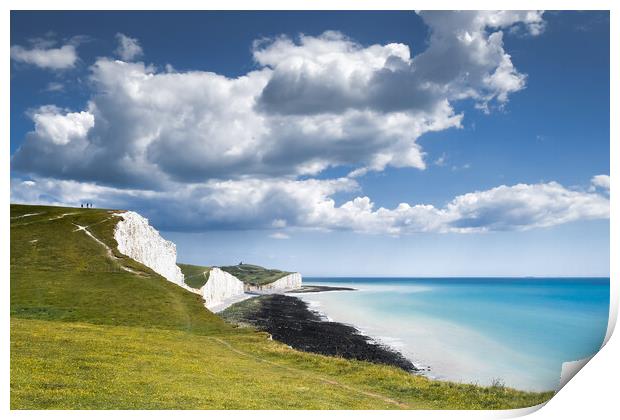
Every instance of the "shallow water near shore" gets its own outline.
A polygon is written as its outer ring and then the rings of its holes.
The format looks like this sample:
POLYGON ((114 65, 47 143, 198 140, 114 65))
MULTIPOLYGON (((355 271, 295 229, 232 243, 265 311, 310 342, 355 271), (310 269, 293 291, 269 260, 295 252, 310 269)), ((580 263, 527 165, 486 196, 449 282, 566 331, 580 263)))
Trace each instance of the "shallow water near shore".
POLYGON ((366 334, 399 350, 419 367, 431 367, 425 374, 432 378, 485 385, 499 380, 508 386, 525 390, 549 390, 557 388, 563 362, 581 359, 598 351, 606 333, 609 305, 609 278, 314 278, 304 278, 304 284, 351 287, 356 291, 334 291, 295 295, 334 321, 352 324, 366 334))

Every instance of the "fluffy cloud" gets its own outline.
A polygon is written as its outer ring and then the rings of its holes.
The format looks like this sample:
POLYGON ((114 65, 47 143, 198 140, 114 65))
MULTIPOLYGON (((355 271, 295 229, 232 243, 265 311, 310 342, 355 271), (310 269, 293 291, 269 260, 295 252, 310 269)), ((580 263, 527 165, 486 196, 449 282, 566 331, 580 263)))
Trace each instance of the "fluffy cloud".
POLYGON ((267 110, 284 114, 312 114, 332 112, 344 109, 372 109, 383 113, 392 111, 427 112, 440 106, 445 101, 474 98, 485 108, 493 99, 504 104, 509 94, 525 87, 525 76, 514 68, 510 55, 503 49, 503 28, 513 29, 523 25, 531 35, 539 34, 544 26, 541 12, 488 12, 422 12, 421 17, 430 29, 430 41, 428 49, 416 57, 411 57, 408 46, 396 43, 364 47, 337 32, 327 32, 318 37, 301 35, 297 43, 285 37, 255 42, 253 56, 258 64, 272 68, 274 72, 259 99, 259 105, 267 110))
POLYGON ((13 201, 75 205, 86 200, 102 207, 138 209, 152 219, 157 226, 165 230, 198 230, 219 228, 252 229, 270 229, 281 239, 284 229, 309 229, 348 230, 365 233, 400 235, 422 232, 463 233, 528 229, 553 226, 574 221, 609 218, 609 199, 606 195, 567 188, 555 182, 532 184, 503 185, 489 190, 459 195, 442 207, 425 204, 402 203, 391 209, 376 207, 369 197, 360 196, 337 206, 334 196, 340 193, 354 193, 359 187, 355 181, 347 178, 329 180, 288 180, 276 179, 224 181, 213 181, 199 185, 183 186, 164 192, 137 190, 124 190, 71 181, 41 180, 20 182, 14 179, 12 186, 13 201))
POLYGON ((604 219, 609 217, 609 199, 601 195, 568 189, 557 183, 551 182, 540 184, 519 184, 511 186, 504 185, 485 191, 479 191, 458 196, 441 208, 430 205, 401 203, 393 209, 377 208, 368 197, 358 197, 339 206, 335 206, 333 200, 326 198, 305 216, 304 223, 308 226, 319 226, 330 229, 346 229, 360 232, 375 233, 404 234, 423 232, 455 232, 462 233, 509 230, 525 230, 541 227, 548 227, 578 220, 604 219))
POLYGON ((87 112, 72 113, 72 112, 63 113, 59 108, 52 106, 44 106, 34 112, 32 118, 36 129, 31 134, 36 140, 34 141, 49 142, 56 145, 65 146, 73 139, 84 139, 89 131, 94 125, 94 117, 91 113, 87 112))
MULTIPOLYGON (((423 153, 414 140, 425 132, 459 125, 461 116, 455 116, 446 100, 428 112, 395 112, 384 114, 370 110, 344 110, 339 114, 301 115, 286 116, 255 111, 255 101, 272 74, 268 68, 234 79, 207 72, 158 73, 143 64, 101 59, 92 68, 91 80, 97 90, 85 112, 93 114, 96 122, 77 161, 63 160, 64 176, 110 184, 123 177, 135 188, 157 179, 162 182, 168 179, 193 182, 214 178, 225 179, 246 176, 292 176, 317 173, 330 166, 346 165, 368 167, 379 171, 386 166, 425 168, 423 153)), ((14 169, 46 176, 60 176, 52 162, 67 156, 63 147, 45 147, 30 135, 12 160, 14 169), (46 160, 35 165, 36 156, 46 155, 46 160)))
POLYGON ((597 175, 592 178, 591 183, 593 188, 596 189, 596 188, 609 192, 610 188, 610 176, 608 175, 597 175))
POLYGON ((396 110, 418 109, 427 110, 432 109, 434 103, 443 99, 435 97, 432 93, 410 85, 403 74, 411 70, 410 48, 403 44, 374 45, 365 47, 347 38, 339 32, 328 31, 317 37, 301 35, 297 43, 285 37, 255 42, 253 54, 257 64, 274 69, 273 74, 260 96, 258 103, 262 109, 283 114, 297 114, 306 115, 339 112, 349 109, 372 109, 381 112, 396 110))
POLYGON ((117 33, 116 37, 118 45, 115 52, 119 57, 125 61, 131 61, 142 56, 143 55, 143 51, 138 40, 136 38, 132 38, 121 33, 117 33))
POLYGON ((17 62, 33 65, 44 69, 59 70, 69 69, 74 67, 78 59, 78 57, 75 46, 71 44, 64 45, 57 48, 50 47, 50 43, 43 45, 39 44, 30 49, 17 45, 11 47, 10 51, 11 59, 17 62))
POLYGON ((390 167, 426 168, 425 155, 417 140, 424 133, 460 127, 463 115, 454 113, 453 102, 471 97, 485 110, 493 103, 505 104, 510 94, 525 87, 525 76, 517 71, 503 47, 503 30, 523 26, 532 34, 540 32, 543 23, 541 13, 519 12, 439 12, 421 14, 431 31, 430 43, 426 51, 412 58, 408 45, 398 43, 364 46, 338 32, 326 32, 318 36, 301 35, 296 41, 285 37, 259 40, 253 44, 253 53, 258 69, 234 79, 210 72, 177 72, 172 67, 163 72, 142 63, 129 63, 141 50, 135 40, 119 34, 121 62, 101 57, 91 68, 92 95, 86 108, 79 112, 93 114, 95 125, 80 142, 50 144, 31 134, 13 159, 13 168, 24 173, 117 185, 120 179, 124 186, 161 188, 170 181, 203 182, 210 179, 239 179, 249 176, 259 177, 315 175, 330 167, 347 166, 353 177, 390 167), (80 145, 80 157, 63 149, 80 145))
POLYGON ((474 98, 481 108, 488 109, 489 104, 494 100, 502 104, 506 102, 510 93, 523 89, 525 85, 526 76, 515 69, 510 56, 504 49, 503 44, 504 28, 512 32, 522 27, 531 35, 539 35, 545 27, 542 12, 524 11, 463 11, 450 13, 434 12, 422 12, 421 17, 430 28, 431 32, 429 47, 414 59, 417 77, 437 87, 453 98, 474 98))
POLYGON ((148 216, 162 229, 175 230, 234 229, 280 229, 290 226, 307 226, 308 216, 314 211, 333 204, 330 197, 337 193, 354 191, 359 187, 355 181, 345 178, 326 180, 289 180, 280 178, 213 181, 200 184, 178 184, 165 191, 123 189, 67 180, 61 181, 47 178, 24 181, 12 180, 11 193, 13 202, 21 202, 76 205, 87 200, 100 207, 137 209, 148 216))
MULTIPOLYGON (((103 207, 137 209, 148 216, 163 230, 239 229, 270 229, 277 239, 291 229, 342 229, 369 233, 406 234, 420 232, 474 232, 494 230, 516 230, 551 226, 565 222, 609 217, 608 191, 609 179, 600 174, 591 181, 597 189, 586 192, 551 183, 508 185, 458 196, 443 206, 403 203, 391 209, 376 206, 371 199, 360 194, 357 176, 391 167, 426 168, 425 153, 416 140, 425 133, 459 127, 463 116, 454 112, 454 103, 468 98, 487 111, 506 104, 511 94, 525 87, 526 76, 516 70, 503 45, 504 31, 537 35, 545 28, 541 12, 427 12, 420 14, 430 29, 429 48, 414 57, 406 44, 362 45, 338 32, 260 40, 251 49, 258 69, 236 78, 205 71, 178 72, 170 65, 163 71, 140 62, 129 62, 142 54, 138 41, 118 33, 120 61, 101 57, 90 68, 91 97, 83 109, 75 111, 48 105, 30 112, 34 127, 12 158, 12 169, 33 179, 12 181, 13 201, 76 205, 87 200, 103 207), (331 166, 351 169, 349 177, 334 179, 312 178, 331 166), (337 205, 344 195, 352 199, 337 205)), ((50 50, 51 45, 40 45, 29 51, 50 50)))
POLYGON ((604 196, 566 188, 555 182, 536 184, 519 184, 512 186, 501 186, 485 191, 470 193, 457 197, 446 206, 446 211, 452 219, 449 223, 450 228, 457 231, 502 230, 523 230, 538 227, 548 227, 578 220, 601 219, 609 218, 609 199, 604 196))

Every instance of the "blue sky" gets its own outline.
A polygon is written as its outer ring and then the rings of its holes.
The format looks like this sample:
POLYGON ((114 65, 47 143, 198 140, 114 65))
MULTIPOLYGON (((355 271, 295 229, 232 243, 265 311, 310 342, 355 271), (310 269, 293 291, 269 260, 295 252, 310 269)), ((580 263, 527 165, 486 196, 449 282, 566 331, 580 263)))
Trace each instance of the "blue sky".
POLYGON ((306 275, 517 275, 609 275, 609 20, 607 12, 499 13, 330 12, 13 12, 11 18, 11 107, 12 201, 76 205, 89 200, 99 206, 137 210, 177 244, 180 261, 223 265, 243 261, 301 271, 306 275))

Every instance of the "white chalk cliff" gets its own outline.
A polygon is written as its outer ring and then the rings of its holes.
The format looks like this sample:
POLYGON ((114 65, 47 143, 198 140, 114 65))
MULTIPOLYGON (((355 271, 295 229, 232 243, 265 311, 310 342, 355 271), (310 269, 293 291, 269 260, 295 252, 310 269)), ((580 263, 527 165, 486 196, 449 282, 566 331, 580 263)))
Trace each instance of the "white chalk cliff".
POLYGON ((245 290, 251 292, 276 292, 297 289, 302 286, 302 278, 300 273, 291 273, 271 283, 266 284, 262 285, 245 285, 245 290))
POLYGON ((300 273, 293 273, 285 276, 272 283, 256 286, 243 283, 238 278, 219 268, 215 267, 210 270, 208 280, 206 284, 198 290, 187 287, 190 290, 203 296, 207 308, 216 312, 224 309, 230 305, 241 300, 246 299, 257 293, 277 293, 301 287, 302 279, 300 273))
POLYGON ((176 264, 177 253, 176 252, 176 244, 161 237, 158 231, 148 224, 149 220, 134 212, 128 211, 117 214, 123 219, 115 225, 114 237, 118 244, 118 250, 123 254, 143 264, 164 277, 171 282, 185 288, 184 277, 180 269, 176 264))
POLYGON ((244 284, 234 276, 214 266, 210 271, 208 281, 201 287, 200 292, 204 299, 206 308, 210 308, 234 297, 244 294, 244 284))
POLYGON ((114 237, 118 244, 118 251, 151 269, 165 278, 169 281, 203 297, 207 308, 220 310, 235 302, 251 296, 246 292, 269 293, 276 293, 299 288, 303 282, 300 273, 292 273, 268 284, 257 286, 245 284, 236 277, 216 267, 210 270, 208 280, 200 289, 194 289, 185 284, 183 275, 180 269, 176 264, 176 244, 161 237, 158 231, 149 225, 148 220, 137 213, 130 211, 116 214, 122 218, 115 227, 114 237))

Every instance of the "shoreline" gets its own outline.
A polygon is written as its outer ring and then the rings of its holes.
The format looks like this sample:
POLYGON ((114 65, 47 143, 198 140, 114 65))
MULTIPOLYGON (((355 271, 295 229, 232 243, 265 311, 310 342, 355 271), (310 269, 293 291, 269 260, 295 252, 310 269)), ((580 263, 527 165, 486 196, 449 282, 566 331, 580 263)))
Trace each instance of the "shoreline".
MULTIPOLYGON (((362 293, 297 295, 334 320, 358 326, 363 333, 388 344, 392 344, 418 366, 427 365, 431 370, 421 373, 430 379, 465 384, 479 384, 487 387, 499 382, 508 387, 529 392, 543 392, 557 388, 561 374, 561 364, 567 360, 579 359, 589 352, 584 339, 595 340, 594 333, 582 334, 584 342, 581 352, 545 341, 539 326, 533 323, 533 317, 520 312, 512 318, 510 311, 521 309, 530 302, 528 292, 534 287, 552 296, 558 294, 577 297, 581 303, 582 284, 545 282, 535 284, 514 282, 505 288, 503 282, 492 283, 503 287, 490 288, 473 280, 468 290, 479 292, 471 301, 460 285, 471 283, 431 281, 418 282, 414 279, 396 287, 396 283, 376 281, 343 282, 327 281, 319 284, 357 287, 362 293), (497 326, 509 321, 515 323, 513 328, 526 328, 536 335, 524 337, 523 345, 518 343, 520 339, 497 326), (481 326, 475 322, 491 309, 495 310, 501 320, 488 320, 481 326), (497 304, 503 297, 511 304, 506 306, 497 304), (469 307, 470 301, 480 305, 473 309, 469 307), (553 354, 561 350, 567 354, 553 354), (513 301, 515 294, 520 300, 513 301), (420 290, 423 285, 429 290, 420 290), (579 357, 571 357, 572 352, 579 357)), ((543 326, 555 321, 572 320, 567 310, 560 312, 546 312, 538 316, 543 326)), ((601 285, 590 292, 593 307, 598 297, 607 294, 601 285)), ((575 325, 585 325, 585 320, 575 325)), ((560 334, 557 339, 565 339, 560 334)), ((549 302, 552 308, 555 302, 549 302)))
MULTIPOLYGON (((349 287, 315 285, 308 285, 307 287, 312 288, 323 289, 325 290, 311 290, 304 292, 291 291, 290 294, 294 295, 298 293, 302 296, 297 297, 308 305, 308 309, 327 321, 350 326, 356 329, 360 334, 381 345, 394 351, 402 354, 401 345, 394 345, 401 341, 397 338, 377 335, 369 332, 355 323, 341 321, 337 321, 322 310, 320 302, 315 301, 311 299, 312 293, 319 293, 331 291, 334 292, 358 291, 361 290, 349 287)), ((431 375, 431 366, 422 362, 418 359, 413 358, 409 355, 402 355, 416 367, 415 373, 422 375, 433 380, 445 380, 431 375)))
POLYGON ((239 302, 218 313, 226 321, 240 325, 252 327, 271 334, 272 338, 301 351, 394 366, 411 373, 421 373, 421 369, 409 359, 392 347, 363 333, 355 326, 329 320, 325 315, 310 308, 307 302, 297 297, 283 294, 271 294, 258 296, 254 299, 239 302))
MULTIPOLYGON (((225 310, 235 304, 253 297, 277 294, 301 294, 334 291, 353 291, 358 290, 353 288, 345 287, 319 286, 317 285, 303 285, 299 288, 295 289, 286 289, 274 291, 267 291, 263 292, 259 291, 245 291, 244 293, 232 296, 224 300, 216 302, 210 305, 204 305, 207 309, 216 314, 225 310)), ((186 288, 196 294, 200 294, 199 289, 195 289, 188 286, 186 288)))

